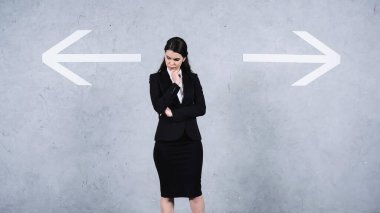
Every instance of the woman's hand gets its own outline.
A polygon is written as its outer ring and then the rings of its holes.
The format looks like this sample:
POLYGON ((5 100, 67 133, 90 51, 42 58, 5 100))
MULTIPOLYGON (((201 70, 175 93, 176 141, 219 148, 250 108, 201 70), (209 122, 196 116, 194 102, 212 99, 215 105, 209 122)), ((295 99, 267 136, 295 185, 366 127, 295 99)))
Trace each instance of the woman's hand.
POLYGON ((171 117, 173 116, 171 109, 168 107, 165 109, 165 112, 166 116, 171 117))
POLYGON ((174 70, 176 71, 172 71, 171 75, 173 80, 173 83, 175 83, 179 85, 180 85, 180 84, 182 80, 180 76, 179 78, 179 70, 174 70))

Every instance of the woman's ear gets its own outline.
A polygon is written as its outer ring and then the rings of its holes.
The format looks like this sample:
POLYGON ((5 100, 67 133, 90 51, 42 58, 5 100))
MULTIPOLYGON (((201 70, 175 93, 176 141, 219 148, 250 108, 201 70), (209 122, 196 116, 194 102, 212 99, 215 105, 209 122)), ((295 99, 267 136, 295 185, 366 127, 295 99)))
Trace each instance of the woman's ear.
POLYGON ((187 59, 186 58, 185 56, 183 62, 187 59))

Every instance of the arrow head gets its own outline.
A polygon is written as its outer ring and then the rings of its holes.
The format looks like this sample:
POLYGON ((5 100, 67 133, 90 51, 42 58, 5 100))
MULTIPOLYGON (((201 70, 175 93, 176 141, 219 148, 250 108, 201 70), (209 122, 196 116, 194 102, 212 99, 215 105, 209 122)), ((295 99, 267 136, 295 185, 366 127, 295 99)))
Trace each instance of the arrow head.
POLYGON ((60 64, 57 59, 58 54, 63 50, 80 39, 92 31, 90 30, 78 30, 51 48, 42 54, 42 62, 65 77, 70 80, 74 83, 78 85, 90 85, 92 84, 79 76, 60 64))
POLYGON ((340 64, 340 55, 324 44, 306 31, 292 31, 296 34, 311 45, 313 46, 324 54, 325 54, 326 58, 325 64, 324 64, 312 72, 303 77, 291 85, 294 86, 305 86, 307 85, 335 67, 340 64))

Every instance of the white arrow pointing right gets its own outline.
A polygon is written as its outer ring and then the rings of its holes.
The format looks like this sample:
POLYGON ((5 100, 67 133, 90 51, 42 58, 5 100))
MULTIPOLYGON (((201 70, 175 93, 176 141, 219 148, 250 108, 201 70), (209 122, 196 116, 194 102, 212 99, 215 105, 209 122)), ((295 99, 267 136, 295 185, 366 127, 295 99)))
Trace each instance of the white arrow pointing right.
POLYGON ((332 69, 340 63, 340 55, 328 47, 310 34, 305 31, 292 31, 297 35, 323 53, 325 55, 302 55, 280 54, 243 54, 243 61, 248 62, 276 62, 309 63, 324 63, 324 64, 312 72, 292 84, 292 86, 305 86, 321 76, 332 69))

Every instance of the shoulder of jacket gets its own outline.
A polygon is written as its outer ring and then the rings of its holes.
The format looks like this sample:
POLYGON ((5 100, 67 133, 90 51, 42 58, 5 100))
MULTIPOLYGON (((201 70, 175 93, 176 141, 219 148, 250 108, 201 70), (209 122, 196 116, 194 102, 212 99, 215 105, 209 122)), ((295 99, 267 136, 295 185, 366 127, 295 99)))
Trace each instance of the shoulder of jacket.
POLYGON ((157 72, 150 74, 149 78, 152 79, 153 78, 157 78, 159 75, 159 73, 157 72))
POLYGON ((189 73, 192 75, 189 75, 193 78, 197 78, 198 76, 198 74, 196 73, 189 73))
POLYGON ((160 73, 153 73, 149 75, 149 83, 154 82, 152 81, 156 82, 158 78, 158 74, 160 73))
POLYGON ((156 73, 151 73, 150 76, 156 76, 160 73, 158 72, 154 72, 156 73))

